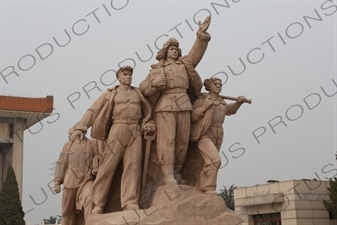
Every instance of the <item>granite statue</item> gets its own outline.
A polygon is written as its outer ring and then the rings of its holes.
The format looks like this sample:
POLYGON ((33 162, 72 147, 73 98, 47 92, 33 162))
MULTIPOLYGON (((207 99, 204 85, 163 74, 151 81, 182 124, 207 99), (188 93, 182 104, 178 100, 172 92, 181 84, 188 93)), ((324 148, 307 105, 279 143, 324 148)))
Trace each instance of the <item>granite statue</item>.
POLYGON ((148 134, 155 131, 155 126, 151 119, 152 113, 152 109, 150 105, 139 90, 131 85, 132 80, 133 68, 129 66, 123 66, 116 73, 117 78, 121 84, 109 89, 98 98, 86 112, 76 125, 75 130, 71 137, 73 141, 77 136, 81 137, 91 126, 91 136, 96 139, 105 141, 105 147, 96 177, 92 186, 91 195, 91 199, 94 204, 92 214, 102 214, 107 203, 110 188, 112 180, 118 165, 122 160, 123 164, 123 168, 120 192, 121 206, 123 210, 128 210, 139 209, 139 204, 138 202, 140 193, 142 146, 142 133, 144 132, 148 134))
POLYGON ((96 144, 95 140, 90 140, 85 137, 85 135, 80 139, 79 137, 70 142, 70 137, 74 131, 74 127, 69 129, 68 135, 69 141, 64 146, 56 165, 54 176, 54 191, 58 194, 61 190, 61 185, 63 185, 62 208, 62 224, 67 225, 84 225, 92 211, 92 203, 90 199, 90 192, 94 177, 92 173, 93 169, 93 160, 96 149, 96 144))
POLYGON ((169 39, 158 52, 156 58, 159 62, 151 66, 150 73, 140 85, 140 90, 149 100, 153 106, 154 114, 154 119, 157 127, 156 144, 157 157, 164 177, 164 181, 166 185, 177 185, 181 178, 181 169, 185 160, 186 154, 188 147, 190 131, 190 116, 192 108, 192 101, 198 97, 202 87, 202 82, 200 77, 195 69, 201 60, 206 51, 211 36, 206 32, 212 19, 208 16, 203 23, 199 23, 199 29, 197 32, 197 37, 193 46, 187 55, 182 57, 181 49, 179 47, 179 42, 174 38, 169 39))
MULTIPOLYGON (((120 84, 107 90, 96 100, 75 125, 65 148, 84 141, 86 132, 91 128, 91 137, 96 140, 90 167, 90 185, 85 186, 86 200, 90 199, 91 215, 87 223, 93 225, 107 224, 111 225, 142 224, 214 224, 237 225, 242 224, 239 216, 226 207, 221 197, 216 195, 216 180, 221 161, 219 153, 223 140, 223 125, 226 116, 234 115, 244 102, 252 103, 243 96, 233 97, 220 95, 222 88, 221 78, 213 77, 203 80, 195 69, 204 56, 211 37, 207 31, 212 20, 208 16, 199 26, 194 44, 187 55, 183 56, 177 39, 170 38, 157 53, 156 59, 160 62, 152 65, 149 73, 138 88, 131 86, 133 70, 131 66, 123 66, 115 73, 120 84), (207 93, 200 92, 204 84, 207 93), (223 99, 234 100, 234 103, 228 103, 223 99), (188 177, 195 179, 193 184, 188 177), (201 168, 201 172, 194 168, 201 168)), ((59 190, 60 179, 55 184, 55 191, 59 190)), ((75 198, 77 202, 82 198, 75 198)))
POLYGON ((216 195, 216 185, 218 170, 221 164, 221 157, 219 153, 224 135, 223 127, 222 127, 225 120, 225 116, 229 116, 235 114, 237 111, 246 100, 245 96, 239 96, 236 102, 228 104, 221 98, 220 94, 222 90, 222 80, 216 77, 212 77, 204 80, 205 89, 210 92, 201 94, 198 99, 194 102, 191 117, 191 132, 190 139, 192 142, 196 142, 197 147, 204 161, 200 174, 199 182, 201 193, 212 195, 216 195))

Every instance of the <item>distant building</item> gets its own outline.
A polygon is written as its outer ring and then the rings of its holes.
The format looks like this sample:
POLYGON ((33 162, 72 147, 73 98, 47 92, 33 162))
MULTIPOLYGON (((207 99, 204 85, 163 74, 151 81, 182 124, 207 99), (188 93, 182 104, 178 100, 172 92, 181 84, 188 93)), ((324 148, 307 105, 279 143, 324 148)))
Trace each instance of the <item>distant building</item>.
POLYGON ((243 221, 242 225, 337 225, 337 221, 325 208, 322 201, 329 199, 327 187, 329 187, 329 181, 301 180, 290 180, 288 181, 277 182, 247 187, 238 187, 234 190, 235 208, 235 212, 239 214, 243 221))
POLYGON ((9 164, 13 167, 17 178, 21 200, 22 198, 23 163, 24 131, 35 124, 47 117, 53 112, 53 96, 48 96, 45 98, 32 98, 22 97, 6 96, 0 95, 0 190, 1 190, 3 182, 6 176, 7 168, 9 164))

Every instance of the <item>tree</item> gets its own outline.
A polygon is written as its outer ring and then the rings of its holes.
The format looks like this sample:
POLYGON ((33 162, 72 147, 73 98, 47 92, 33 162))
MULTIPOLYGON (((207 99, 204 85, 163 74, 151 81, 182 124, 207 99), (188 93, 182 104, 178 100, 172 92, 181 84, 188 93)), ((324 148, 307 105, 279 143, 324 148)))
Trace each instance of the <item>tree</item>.
POLYGON ((232 185, 227 189, 227 188, 228 187, 224 186, 223 185, 224 189, 221 189, 219 194, 224 200, 227 207, 228 208, 234 211, 235 207, 234 196, 234 189, 237 187, 234 187, 234 184, 232 185))
POLYGON ((334 217, 337 218, 337 179, 335 176, 334 179, 331 179, 330 177, 329 184, 330 187, 328 188, 329 192, 329 199, 328 201, 324 200, 323 199, 323 203, 327 211, 331 212, 334 217))
POLYGON ((13 167, 9 165, 7 169, 7 173, 6 178, 3 184, 2 190, 0 192, 0 224, 7 225, 25 225, 24 216, 24 214, 21 203, 18 185, 13 167))
POLYGON ((46 224, 56 224, 56 220, 58 223, 61 223, 61 216, 57 215, 56 217, 52 216, 51 215, 49 219, 43 219, 45 225, 46 224))

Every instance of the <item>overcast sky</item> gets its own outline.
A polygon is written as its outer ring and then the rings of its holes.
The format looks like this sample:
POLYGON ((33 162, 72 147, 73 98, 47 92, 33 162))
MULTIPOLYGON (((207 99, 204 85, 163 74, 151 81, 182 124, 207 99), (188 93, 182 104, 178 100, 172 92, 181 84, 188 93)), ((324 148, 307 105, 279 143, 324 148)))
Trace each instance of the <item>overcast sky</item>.
POLYGON ((104 90, 116 84, 114 71, 121 65, 134 66, 133 85, 138 86, 148 73, 151 64, 156 63, 155 54, 169 36, 179 39, 183 54, 187 54, 195 39, 196 22, 211 14, 212 20, 209 31, 212 37, 205 55, 196 69, 203 79, 215 75, 223 79, 223 95, 235 96, 242 95, 253 100, 253 104, 244 104, 236 115, 227 118, 225 124, 225 138, 221 149, 222 163, 218 178, 218 189, 233 184, 247 186, 266 183, 270 179, 281 180, 315 178, 325 180, 337 174, 335 158, 337 129, 336 124, 337 60, 336 51, 337 1, 287 1, 277 0, 253 1, 191 1, 138 1, 134 0, 108 1, 1 1, 0 48, 1 94, 6 95, 37 97, 54 96, 54 114, 25 132, 24 161, 23 206, 26 213, 25 220, 36 224, 44 218, 61 214, 61 194, 54 195, 48 186, 53 179, 53 169, 63 145, 67 140, 67 129, 78 121, 85 111, 104 90))

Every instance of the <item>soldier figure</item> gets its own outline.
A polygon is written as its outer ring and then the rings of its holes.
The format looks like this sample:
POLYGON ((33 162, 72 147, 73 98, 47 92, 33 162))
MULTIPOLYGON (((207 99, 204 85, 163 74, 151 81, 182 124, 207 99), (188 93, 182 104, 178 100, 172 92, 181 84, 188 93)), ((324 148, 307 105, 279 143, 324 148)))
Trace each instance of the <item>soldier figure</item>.
POLYGON ((188 146, 190 130, 190 115, 192 108, 191 100, 195 100, 200 93, 202 82, 200 77, 195 69, 202 58, 207 48, 208 43, 211 38, 207 31, 211 21, 210 17, 207 17, 204 22, 199 24, 196 41, 187 56, 182 57, 181 50, 179 47, 179 43, 175 38, 171 38, 164 44, 162 49, 159 50, 156 58, 159 62, 152 66, 150 73, 140 85, 140 89, 153 105, 155 113, 155 120, 157 129, 156 146, 158 157, 164 177, 165 184, 176 185, 180 178, 180 174, 182 166, 185 161, 188 146))
MULTIPOLYGON (((64 146, 60 156, 57 162, 54 177, 54 191, 59 194, 60 190, 60 185, 63 184, 62 211, 62 224, 67 225, 84 225, 86 221, 91 214, 92 210, 92 203, 89 198, 94 177, 92 173, 92 165, 94 153, 96 150, 96 141, 88 140, 85 136, 81 139, 77 138, 73 141, 67 142, 64 146)), ((68 136, 69 140, 74 131, 74 127, 69 129, 68 136)))
POLYGON ((196 143, 200 153, 204 160, 204 164, 200 174, 200 178, 199 182, 201 191, 205 194, 216 195, 216 185, 218 170, 221 164, 221 158, 219 154, 224 134, 222 126, 225 120, 225 116, 229 116, 235 114, 242 104, 247 99, 243 96, 239 96, 237 102, 229 104, 226 103, 219 95, 222 90, 222 83, 221 79, 214 77, 205 80, 204 83, 205 89, 210 93, 204 93, 194 102, 191 117, 192 124, 191 127, 191 133, 190 140, 196 143))
POLYGON ((83 132, 92 126, 91 136, 96 139, 106 141, 106 145, 96 177, 92 187, 91 198, 95 205, 92 214, 102 214, 107 203, 111 183, 117 167, 121 160, 123 160, 123 170, 121 184, 121 206, 123 210, 139 209, 138 202, 140 193, 142 146, 142 131, 149 134, 155 130, 154 123, 150 121, 152 114, 152 110, 150 105, 137 88, 131 86, 133 68, 129 66, 123 66, 115 73, 121 85, 109 89, 100 96, 86 112, 75 128, 72 138, 79 136, 83 136, 83 132))

